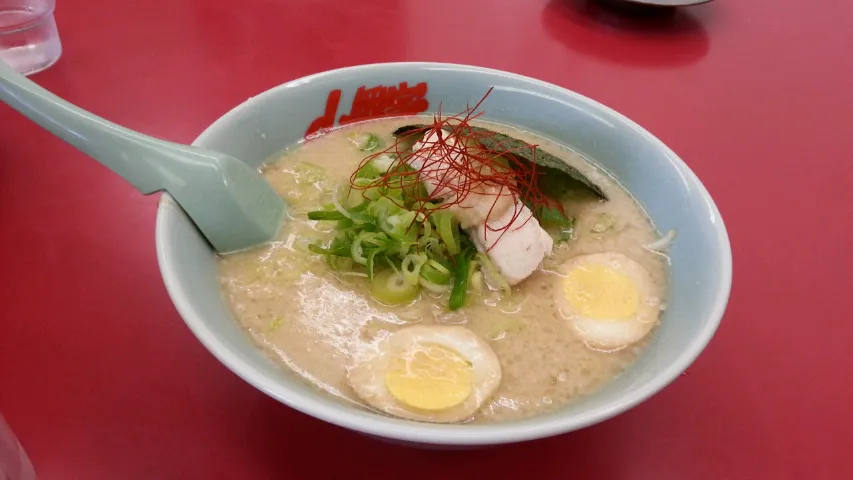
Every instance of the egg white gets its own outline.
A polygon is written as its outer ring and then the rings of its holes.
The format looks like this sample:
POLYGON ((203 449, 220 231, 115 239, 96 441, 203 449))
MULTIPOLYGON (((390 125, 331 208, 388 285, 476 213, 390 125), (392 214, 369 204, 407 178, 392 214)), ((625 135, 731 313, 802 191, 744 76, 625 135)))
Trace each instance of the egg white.
POLYGON ((348 378, 349 383, 357 395, 371 406, 392 416, 421 421, 439 423, 452 423, 470 419, 499 386, 502 375, 500 364, 495 353, 487 343, 467 328, 456 326, 410 326, 402 329, 379 341, 375 349, 364 352, 353 367, 349 369, 348 378), (443 410, 431 411, 416 409, 397 400, 387 388, 385 378, 393 360, 424 344, 435 344, 451 349, 471 364, 472 372, 472 390, 470 395, 461 403, 443 410))
POLYGON ((560 312, 570 323, 574 332, 590 347, 605 349, 618 349, 637 342, 644 338, 657 324, 660 311, 660 292, 646 269, 641 264, 620 253, 612 252, 575 256, 560 267, 560 279, 559 296, 560 312), (599 319, 587 317, 578 312, 565 296, 563 287, 566 276, 575 269, 595 264, 606 266, 627 276, 639 291, 640 300, 636 314, 626 319, 599 319))

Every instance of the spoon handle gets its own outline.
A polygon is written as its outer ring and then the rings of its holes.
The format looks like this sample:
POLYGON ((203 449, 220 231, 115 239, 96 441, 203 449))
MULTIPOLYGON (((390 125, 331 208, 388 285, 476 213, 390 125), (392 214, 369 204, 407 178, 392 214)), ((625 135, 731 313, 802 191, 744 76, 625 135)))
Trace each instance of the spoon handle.
POLYGON ((61 99, 22 76, 0 61, 0 99, 52 133, 109 168, 131 183, 144 194, 165 190, 176 200, 216 250, 223 253, 241 250, 272 240, 281 226, 285 204, 275 191, 256 170, 230 155, 156 139, 119 126, 83 110, 61 99))
POLYGON ((79 108, 51 93, 18 73, 0 59, 0 99, 39 125, 109 168, 131 183, 144 194, 170 189, 176 178, 185 178, 189 171, 203 166, 208 156, 198 149, 156 139, 122 127, 79 108), (192 158, 202 161, 195 165, 192 158))

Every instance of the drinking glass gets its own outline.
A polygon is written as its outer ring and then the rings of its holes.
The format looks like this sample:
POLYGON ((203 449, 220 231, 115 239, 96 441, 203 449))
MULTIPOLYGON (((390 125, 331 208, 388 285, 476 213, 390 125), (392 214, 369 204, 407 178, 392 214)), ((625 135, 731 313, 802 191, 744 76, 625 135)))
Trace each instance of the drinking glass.
POLYGON ((54 64, 60 57, 62 49, 54 17, 55 0, 0 0, 0 59, 22 74, 29 75, 45 69, 54 64))
POLYGON ((1 414, 0 415, 0 480, 35 480, 36 478, 33 467, 22 447, 1 414))

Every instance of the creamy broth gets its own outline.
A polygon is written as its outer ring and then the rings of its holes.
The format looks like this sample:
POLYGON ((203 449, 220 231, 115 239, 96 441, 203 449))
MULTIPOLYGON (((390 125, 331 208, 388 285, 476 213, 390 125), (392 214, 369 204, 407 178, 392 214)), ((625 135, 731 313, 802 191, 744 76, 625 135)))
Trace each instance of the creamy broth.
POLYGON ((385 307, 371 298, 367 278, 340 274, 330 269, 325 259, 306 250, 309 243, 333 238, 331 224, 307 220, 306 212, 319 209, 336 186, 345 184, 364 156, 347 138, 352 131, 376 133, 386 145, 394 142, 390 132, 401 126, 430 120, 407 118, 367 122, 339 129, 291 149, 263 169, 264 176, 291 205, 290 217, 277 242, 253 250, 225 256, 220 260, 220 277, 224 296, 239 323, 270 357, 326 392, 366 407, 348 384, 347 372, 358 352, 407 325, 463 325, 487 341, 499 358, 503 377, 499 388, 470 421, 477 423, 515 420, 557 409, 613 380, 634 362, 647 340, 616 351, 598 351, 581 341, 561 313, 558 300, 563 294, 556 268, 574 255, 618 251, 639 263, 650 273, 656 298, 665 297, 666 258, 643 247, 659 237, 640 205, 615 181, 576 153, 545 138, 504 126, 475 122, 536 145, 580 170, 602 188, 610 200, 602 201, 581 192, 566 203, 567 212, 576 217, 572 240, 555 246, 542 268, 514 288, 512 296, 504 299, 495 291, 470 296, 466 307, 451 313, 447 307, 447 296, 422 291, 420 299, 405 307, 385 307))

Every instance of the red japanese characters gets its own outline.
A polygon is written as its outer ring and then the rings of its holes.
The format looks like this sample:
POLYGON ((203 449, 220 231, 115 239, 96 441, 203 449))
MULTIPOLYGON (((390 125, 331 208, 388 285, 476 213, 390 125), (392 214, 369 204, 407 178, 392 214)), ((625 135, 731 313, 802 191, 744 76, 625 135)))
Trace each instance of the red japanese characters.
MULTIPOLYGON (((341 115, 337 123, 341 126, 360 121, 392 116, 414 115, 425 112, 430 105, 426 97, 428 85, 425 81, 409 87, 408 82, 402 82, 395 86, 378 85, 370 88, 362 85, 356 90, 349 113, 341 115)), ((342 94, 341 88, 329 92, 323 114, 311 123, 305 133, 306 138, 310 137, 317 133, 334 127, 338 109, 342 94)))

